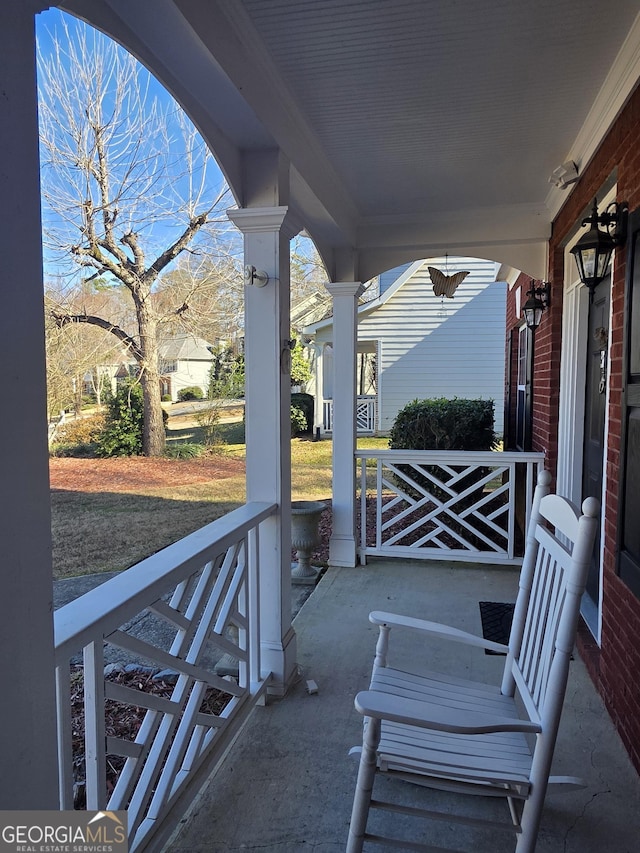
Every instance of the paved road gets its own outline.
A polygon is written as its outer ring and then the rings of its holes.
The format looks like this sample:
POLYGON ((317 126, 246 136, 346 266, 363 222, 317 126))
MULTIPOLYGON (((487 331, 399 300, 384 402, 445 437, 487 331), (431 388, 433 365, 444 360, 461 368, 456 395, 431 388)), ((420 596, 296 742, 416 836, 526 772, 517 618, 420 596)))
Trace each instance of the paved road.
MULTIPOLYGON (((171 417, 185 415, 191 415, 211 407, 213 401, 209 400, 203 400, 201 401, 189 401, 162 405, 171 417)), ((227 399, 223 400, 215 401, 223 410, 236 409, 244 409, 244 399, 227 399)))

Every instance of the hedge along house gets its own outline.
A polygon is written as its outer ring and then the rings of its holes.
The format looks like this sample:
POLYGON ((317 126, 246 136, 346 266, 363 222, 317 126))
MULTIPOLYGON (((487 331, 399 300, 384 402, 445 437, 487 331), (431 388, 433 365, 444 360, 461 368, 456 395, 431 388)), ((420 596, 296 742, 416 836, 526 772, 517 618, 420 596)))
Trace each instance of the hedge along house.
MULTIPOLYGON (((390 430, 398 413, 410 400, 442 397, 449 398, 492 399, 495 405, 495 432, 502 434, 504 406, 504 316, 506 301, 506 284, 496 280, 500 264, 475 258, 435 257, 389 271, 380 277, 378 297, 359 306, 357 316, 357 393, 356 424, 359 433, 384 433, 390 430), (447 297, 431 279, 429 266, 446 275, 469 273, 457 286, 452 297, 447 297)), ((317 355, 315 361, 316 412, 323 414, 322 422, 315 422, 323 431, 331 431, 333 404, 333 325, 331 317, 304 328, 304 335, 311 337, 317 355)))
MULTIPOLYGON (((229 214, 244 234, 245 264, 269 276, 249 277, 246 288, 247 498, 262 507, 259 550, 262 595, 259 643, 271 692, 284 695, 296 672, 296 636, 290 622, 289 239, 303 229, 313 238, 326 266, 334 320, 334 474, 332 563, 348 567, 355 563, 354 490, 356 312, 362 283, 400 264, 443 254, 489 258, 537 280, 551 280, 552 300, 538 331, 533 370, 532 445, 545 451, 561 491, 577 497, 583 477, 577 430, 585 415, 579 398, 585 383, 589 312, 585 289, 577 285, 568 251, 595 193, 602 203, 610 192, 630 204, 634 229, 640 204, 638 129, 640 110, 640 27, 637 0, 621 0, 609 8, 594 0, 508 3, 476 2, 464 5, 406 0, 390 3, 235 0, 69 0, 61 6, 110 34, 147 65, 190 115, 216 155, 238 203, 229 214), (577 165, 578 184, 549 185, 549 176, 570 159, 577 165)), ((2 743, 4 808, 58 808, 58 790, 47 440, 34 17, 49 4, 33 0, 0 7, 2 81, 0 153, 5 310, 0 316, 0 348, 5 366, 4 400, 14 416, 2 419, 3 510, 0 521, 4 571, 0 626, 4 673, 2 743)), ((602 466, 604 498, 598 681, 630 752, 638 764, 640 736, 637 574, 637 523, 633 525, 637 458, 635 372, 629 374, 626 342, 638 342, 626 281, 633 267, 633 232, 613 265, 602 466)))

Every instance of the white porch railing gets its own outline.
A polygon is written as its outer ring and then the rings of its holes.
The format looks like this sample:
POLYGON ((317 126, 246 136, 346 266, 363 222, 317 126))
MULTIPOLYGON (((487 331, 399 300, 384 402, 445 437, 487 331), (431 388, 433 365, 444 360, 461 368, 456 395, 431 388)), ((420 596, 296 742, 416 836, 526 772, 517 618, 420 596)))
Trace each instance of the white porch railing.
MULTIPOLYGON (((377 408, 377 397, 374 395, 364 395, 356 397, 356 409, 355 413, 357 434, 373 434, 376 430, 377 408)), ((323 400, 323 427, 325 432, 331 432, 333 429, 333 399, 323 400)))
POLYGON ((528 453, 373 450, 355 452, 359 463, 360 521, 359 541, 360 562, 365 564, 367 555, 517 564, 517 533, 526 530, 537 473, 544 461, 544 454, 528 453))
POLYGON ((221 756, 264 691, 272 677, 261 670, 259 626, 259 574, 257 540, 261 523, 275 512, 276 504, 250 503, 175 543, 55 612, 55 632, 61 810, 74 808, 74 761, 72 750, 71 670, 78 652, 82 652, 84 683, 84 749, 86 765, 86 808, 128 811, 130 851, 142 851, 162 826, 162 821, 194 780, 206 757, 209 767, 221 756), (105 649, 113 660, 113 649, 117 658, 172 672, 170 680, 176 682, 168 699, 119 684, 105 677, 105 649), (117 702, 125 713, 133 707, 147 709, 134 741, 113 737, 105 729, 105 699, 117 702), (225 654, 238 661, 238 680, 216 676, 215 663, 225 654), (121 756, 124 764, 112 791, 107 795, 107 763, 111 756, 121 756), (221 711, 203 707, 203 699, 210 699, 214 688, 221 711), (139 628, 144 617, 146 629, 139 628))

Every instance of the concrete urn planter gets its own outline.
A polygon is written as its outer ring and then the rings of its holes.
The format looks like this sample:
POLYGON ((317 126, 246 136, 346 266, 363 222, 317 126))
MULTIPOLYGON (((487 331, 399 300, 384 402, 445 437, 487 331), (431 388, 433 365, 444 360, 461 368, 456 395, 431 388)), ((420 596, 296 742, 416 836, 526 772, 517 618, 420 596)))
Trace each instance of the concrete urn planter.
POLYGON ((310 565, 312 551, 320 544, 319 527, 320 515, 326 507, 324 503, 317 501, 293 501, 291 505, 292 509, 291 534, 292 546, 297 552, 298 563, 292 563, 292 582, 297 583, 305 583, 314 584, 317 579, 319 569, 310 565))

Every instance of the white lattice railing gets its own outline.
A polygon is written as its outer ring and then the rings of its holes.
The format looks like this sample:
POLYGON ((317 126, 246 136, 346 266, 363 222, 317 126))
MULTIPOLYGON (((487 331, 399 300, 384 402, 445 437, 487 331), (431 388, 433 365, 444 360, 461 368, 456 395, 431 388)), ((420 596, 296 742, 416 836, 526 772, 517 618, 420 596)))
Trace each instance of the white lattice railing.
POLYGON ((505 563, 518 563, 519 540, 526 529, 537 474, 544 461, 544 454, 528 453, 373 450, 356 452, 359 466, 360 520, 360 559, 364 564, 367 555, 505 563))
MULTIPOLYGON (((359 434, 372 433, 376 432, 377 402, 377 397, 370 395, 364 395, 356 398, 356 407, 355 411, 356 429, 359 434)), ((333 428, 333 399, 323 400, 323 427, 326 432, 331 432, 333 428)))
POLYGON ((61 810, 74 808, 74 767, 71 692, 80 672, 84 679, 84 750, 86 767, 86 808, 128 811, 130 851, 143 850, 206 759, 211 763, 223 754, 250 711, 265 691, 271 675, 260 670, 258 537, 260 524, 275 512, 276 505, 251 502, 145 560, 55 612, 55 632, 61 810), (170 685, 168 698, 144 692, 105 677, 105 662, 122 660, 152 671, 161 670, 170 685), (146 709, 135 740, 113 737, 105 727, 105 699, 117 703, 124 714, 135 708, 146 709), (215 665, 223 657, 237 663, 238 678, 228 679, 216 674, 215 665), (123 766, 111 793, 107 792, 107 762, 114 763, 115 755, 123 766))

